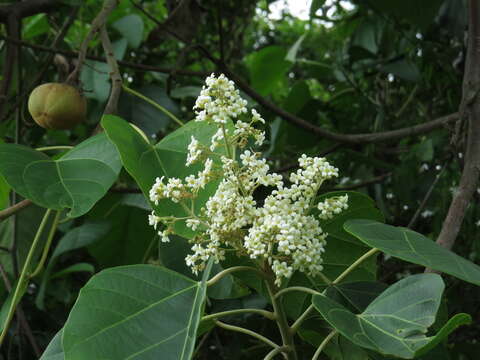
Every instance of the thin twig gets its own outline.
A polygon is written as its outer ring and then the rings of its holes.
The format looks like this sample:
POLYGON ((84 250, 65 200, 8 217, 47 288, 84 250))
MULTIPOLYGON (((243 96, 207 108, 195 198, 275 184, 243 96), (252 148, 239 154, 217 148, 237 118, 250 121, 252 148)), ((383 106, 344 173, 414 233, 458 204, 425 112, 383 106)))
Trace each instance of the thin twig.
POLYGON ((345 186, 341 186, 332 188, 327 188, 324 190, 333 191, 341 191, 352 190, 364 187, 372 184, 376 184, 384 181, 389 177, 390 177, 392 173, 386 173, 359 183, 345 186))
POLYGON ((247 308, 245 309, 238 309, 225 311, 211 314, 205 316, 200 320, 204 321, 221 318, 222 317, 248 313, 249 314, 258 314, 270 320, 275 320, 275 314, 271 312, 265 310, 252 308, 252 309, 247 308))
POLYGON ((275 356, 285 352, 291 351, 291 348, 288 346, 281 346, 272 350, 265 356, 263 360, 270 360, 274 359, 275 356))
POLYGON ((333 336, 336 335, 337 331, 336 330, 332 330, 325 338, 317 349, 313 357, 312 356, 312 360, 317 360, 324 349, 333 336))
MULTIPOLYGON (((187 76, 204 77, 208 76, 211 73, 184 69, 175 69, 152 65, 135 63, 121 60, 117 60, 119 65, 137 70, 148 72, 170 73, 175 70, 175 74, 187 76)), ((5 36, 0 34, 0 39, 16 44, 36 50, 56 54, 60 54, 70 58, 74 58, 79 56, 79 52, 65 50, 53 47, 34 44, 25 41, 17 40, 11 37, 5 36)), ((107 62, 105 57, 87 54, 86 59, 102 62, 107 62)))
MULTIPOLYGON (((40 349, 33 334, 31 327, 26 319, 25 314, 22 307, 20 303, 18 303, 16 312, 17 318, 20 325, 23 329, 27 338, 31 345, 37 358, 40 357, 41 353, 40 349)), ((5 283, 5 287, 10 294, 12 290, 12 284, 4 267, 0 262, 0 273, 5 283)))
POLYGON ((105 0, 102 8, 93 21, 91 27, 89 31, 83 40, 78 54, 78 60, 75 68, 66 80, 66 83, 72 84, 76 84, 79 75, 82 67, 85 61, 89 44, 96 34, 101 28, 105 23, 108 16, 113 10, 117 5, 119 0, 105 0))
POLYGON ((437 174, 434 180, 428 190, 419 206, 416 211, 414 215, 411 219, 407 226, 407 228, 412 229, 426 205, 433 191, 441 177, 445 171, 445 170, 447 166, 446 163, 439 174, 437 174))
MULTIPOLYGON (((14 68, 16 63, 18 59, 18 45, 12 43, 8 43, 6 47, 5 56, 3 67, 2 80, 0 84, 0 116, 2 115, 4 107, 3 105, 7 102, 7 97, 10 90, 10 86, 12 82, 12 78, 14 73, 15 73, 14 68)), ((7 18, 6 29, 7 36, 9 36, 18 39, 19 27, 19 20, 15 13, 13 13, 7 18)))
POLYGON ((22 271, 17 283, 11 302, 7 315, 5 319, 3 328, 0 335, 0 348, 4 340, 8 331, 9 326, 12 320, 18 303, 22 297, 22 291, 28 282, 28 271, 34 256, 35 252, 37 246, 40 241, 43 230, 45 227, 49 216, 52 210, 48 209, 45 213, 42 220, 40 225, 36 233, 28 253, 25 261, 23 265, 22 271))
POLYGON ((8 208, 1 211, 0 212, 0 221, 2 221, 9 217, 13 215, 24 208, 29 206, 33 204, 32 203, 29 199, 25 199, 13 205, 8 208))
POLYGON ((232 325, 226 324, 217 320, 215 323, 217 326, 223 328, 227 330, 238 332, 248 335, 249 335, 257 339, 274 348, 278 348, 280 346, 275 343, 269 339, 259 334, 248 329, 243 328, 232 325))
POLYGON ((56 211, 56 213, 48 235, 44 247, 41 257, 34 271, 28 274, 28 278, 30 279, 38 275, 43 269, 43 267, 47 258, 50 247, 59 222, 61 211, 56 211))
POLYGON ((263 272, 258 269, 254 267, 246 266, 236 266, 224 270, 215 275, 214 277, 207 281, 207 285, 208 287, 213 285, 219 281, 224 277, 230 274, 235 272, 246 271, 252 271, 256 273, 262 277, 265 278, 266 276, 263 272))
POLYGON ((232 71, 221 61, 215 57, 203 46, 197 44, 197 48, 231 80, 242 90, 261 105, 287 121, 298 127, 308 131, 319 137, 342 143, 357 144, 374 143, 399 139, 406 137, 422 135, 442 127, 451 122, 458 120, 458 112, 448 115, 420 124, 400 129, 376 133, 350 134, 343 134, 330 131, 309 122, 277 106, 266 98, 261 95, 252 88, 241 78, 232 71))
POLYGON ((38 14, 52 11, 57 10, 62 3, 62 1, 58 0, 28 0, 30 1, 17 2, 13 2, 6 4, 0 5, 0 23, 7 19, 10 14, 15 13, 15 16, 19 19, 30 16, 38 14))
POLYGON ((164 107, 159 104, 153 100, 142 94, 124 85, 121 87, 127 92, 143 100, 162 112, 169 117, 175 122, 179 125, 182 126, 185 124, 173 114, 164 107))
POLYGON ((106 106, 103 114, 117 114, 118 103, 122 88, 122 78, 118 66, 117 62, 114 55, 113 48, 104 23, 100 30, 100 36, 105 53, 106 58, 111 70, 110 74, 111 78, 111 90, 109 98, 106 106))

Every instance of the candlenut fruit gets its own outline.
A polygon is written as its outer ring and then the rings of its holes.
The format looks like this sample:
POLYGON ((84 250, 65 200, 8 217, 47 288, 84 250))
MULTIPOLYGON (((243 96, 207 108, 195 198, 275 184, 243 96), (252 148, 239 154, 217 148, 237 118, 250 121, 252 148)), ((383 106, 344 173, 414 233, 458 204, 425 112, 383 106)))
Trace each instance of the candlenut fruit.
POLYGON ((84 120, 86 116, 86 101, 76 88, 70 85, 61 83, 46 83, 35 88, 30 95, 28 102, 28 108, 31 115, 35 122, 40 126, 47 129, 71 129, 84 120))

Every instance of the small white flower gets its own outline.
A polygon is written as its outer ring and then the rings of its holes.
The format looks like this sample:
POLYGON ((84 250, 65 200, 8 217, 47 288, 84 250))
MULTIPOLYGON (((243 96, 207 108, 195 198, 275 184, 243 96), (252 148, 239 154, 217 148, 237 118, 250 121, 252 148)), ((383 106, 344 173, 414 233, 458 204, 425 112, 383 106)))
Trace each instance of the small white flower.
POLYGON ((424 218, 431 217, 434 213, 434 212, 430 210, 426 210, 422 212, 421 215, 424 218))
POLYGON ((153 210, 148 216, 149 225, 154 227, 155 231, 156 230, 158 225, 160 222, 160 217, 156 216, 153 210))
POLYGON ((188 146, 188 151, 186 163, 186 166, 189 166, 199 159, 198 158, 202 155, 202 151, 200 148, 199 142, 193 137, 195 136, 191 136, 191 141, 189 145, 188 146))

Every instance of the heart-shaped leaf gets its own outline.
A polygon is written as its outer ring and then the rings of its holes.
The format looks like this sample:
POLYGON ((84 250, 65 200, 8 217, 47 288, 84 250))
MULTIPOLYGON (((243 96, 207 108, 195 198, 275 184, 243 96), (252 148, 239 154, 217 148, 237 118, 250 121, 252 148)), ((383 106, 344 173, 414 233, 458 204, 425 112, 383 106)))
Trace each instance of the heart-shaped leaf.
POLYGON ((206 293, 206 281, 212 265, 211 259, 200 283, 164 268, 147 265, 135 265, 107 269, 94 276, 82 289, 64 327, 62 344, 66 360, 103 359, 141 359, 186 360, 190 358, 194 348, 196 333, 202 312, 206 293))
POLYGON ((376 248, 394 257, 446 273, 473 284, 480 285, 480 267, 460 256, 440 246, 433 241, 418 233, 403 227, 396 227, 369 220, 351 220, 346 223, 344 227, 350 233, 369 246, 376 248))
POLYGON ((323 295, 314 295, 312 299, 313 304, 325 319, 331 325, 341 334, 357 345, 385 354, 408 359, 421 355, 435 346, 457 327, 470 322, 471 318, 466 314, 459 314, 449 320, 435 336, 426 336, 427 330, 434 322, 444 288, 444 282, 438 274, 418 274, 403 279, 388 288, 382 293, 360 314, 354 314, 341 305, 323 295))
POLYGON ((81 143, 57 160, 53 160, 39 152, 24 146, 8 144, 0 144, 0 172, 16 192, 43 207, 59 210, 70 208, 69 217, 77 217, 87 213, 99 199, 104 196, 116 179, 121 168, 121 163, 115 148, 104 134, 100 134, 81 143))

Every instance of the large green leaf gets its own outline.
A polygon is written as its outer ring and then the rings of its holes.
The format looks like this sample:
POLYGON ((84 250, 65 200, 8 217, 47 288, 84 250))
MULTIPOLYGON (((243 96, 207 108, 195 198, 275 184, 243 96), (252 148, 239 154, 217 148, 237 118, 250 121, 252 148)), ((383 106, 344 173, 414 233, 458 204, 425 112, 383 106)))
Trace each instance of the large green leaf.
POLYGON ((111 225, 110 230, 94 243, 88 246, 88 251, 97 261, 101 268, 124 265, 131 265, 145 262, 145 258, 146 254, 155 241, 155 230, 149 225, 147 220, 148 214, 145 210, 140 209, 136 207, 120 205, 117 201, 105 214, 95 209, 95 214, 88 214, 93 218, 98 220, 103 219, 111 225), (115 252, 110 250, 115 248, 115 252))
POLYGON ((49 157, 42 153, 31 149, 25 146, 13 144, 0 144, 0 172, 8 183, 17 193, 26 198, 29 198, 29 190, 25 182, 23 175, 25 169, 29 164, 40 161, 48 161, 49 157))
POLYGON ((287 55, 287 50, 279 46, 273 45, 264 48, 254 53, 250 54, 247 58, 247 64, 250 71, 250 76, 252 87, 262 95, 268 95, 277 88, 280 82, 284 79, 287 72, 293 64, 285 59, 287 55))
MULTIPOLYGON (((184 166, 187 156, 188 146, 193 135, 202 145, 209 146, 212 137, 217 130, 216 125, 210 125, 203 122, 197 122, 191 121, 167 136, 154 146, 147 142, 143 136, 129 124, 121 118, 113 116, 107 116, 102 119, 102 124, 108 136, 117 147, 124 166, 136 181, 147 198, 150 190, 157 177, 174 177, 182 179, 203 169, 203 165, 197 164, 188 167, 184 166)), ((158 216, 168 216, 185 217, 187 214, 182 206, 164 198, 158 206, 151 204, 158 216)), ((216 182, 212 182, 200 191, 194 207, 197 211, 201 208, 216 189, 216 182)), ((175 233, 190 239, 195 233, 187 228, 184 221, 177 221, 175 225, 175 233)))
POLYGON ((372 247, 377 248, 390 255, 401 259, 452 275, 465 281, 478 285, 480 285, 480 267, 450 251, 440 246, 433 241, 418 233, 403 227, 396 227, 369 220, 351 220, 346 223, 344 227, 348 232, 354 235, 363 242, 372 247))
POLYGON ((112 26, 114 28, 118 31, 127 39, 130 46, 136 48, 140 45, 143 35, 144 24, 142 19, 139 15, 135 14, 130 14, 116 21, 112 26))
POLYGON ((70 208, 69 217, 77 217, 83 215, 105 194, 117 178, 121 165, 116 149, 103 133, 86 140, 68 152, 58 160, 53 160, 38 151, 20 145, 6 144, 0 144, 0 172, 12 188, 21 195, 44 207, 59 210, 70 208))
POLYGON ((197 282, 164 268, 147 265, 137 265, 113 268, 102 271, 91 279, 80 292, 79 297, 70 314, 64 328, 62 342, 66 360, 103 359, 142 359, 185 360, 190 358, 193 352, 196 335, 206 295, 206 281, 211 268, 211 260, 201 282, 197 282))
MULTIPOLYGON (((128 93, 123 93, 119 105, 120 113, 121 117, 128 119, 142 130, 150 138, 154 136, 159 132, 166 133, 169 125, 172 121, 170 117, 162 111, 141 99, 128 93)), ((181 113, 178 105, 169 96, 163 86, 149 85, 133 89, 149 98, 176 116, 180 116, 181 113)))
POLYGON ((313 304, 325 319, 341 334, 357 345, 388 355, 392 355, 409 359, 421 355, 436 345, 457 327, 470 322, 470 317, 466 314, 459 314, 451 319, 435 336, 426 336, 427 329, 434 323, 444 288, 444 284, 440 276, 436 274, 418 274, 403 279, 388 288, 373 301, 362 313, 357 315, 351 312, 341 305, 323 295, 314 295, 312 299, 313 304))

